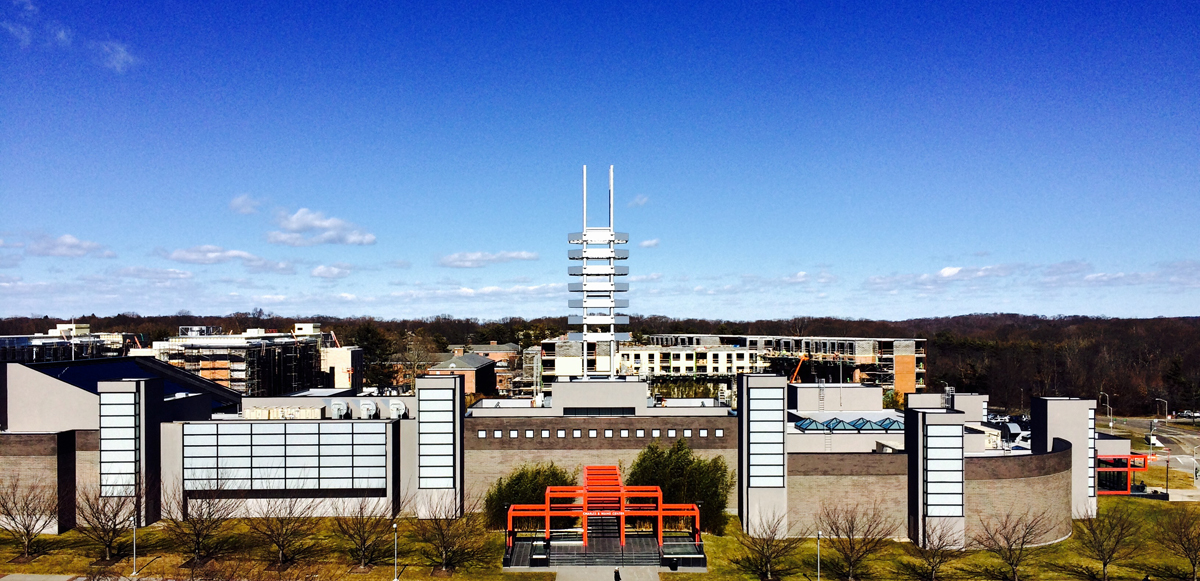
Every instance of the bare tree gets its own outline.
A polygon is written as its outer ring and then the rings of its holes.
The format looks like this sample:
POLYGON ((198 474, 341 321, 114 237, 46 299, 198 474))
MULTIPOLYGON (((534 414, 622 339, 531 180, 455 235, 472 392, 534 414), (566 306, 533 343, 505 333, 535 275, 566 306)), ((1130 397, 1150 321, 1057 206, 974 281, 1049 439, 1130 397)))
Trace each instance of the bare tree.
POLYGON ((360 569, 365 569, 386 554, 386 550, 393 533, 393 525, 396 521, 390 503, 386 498, 362 496, 348 503, 341 505, 333 521, 333 532, 350 546, 350 556, 359 563, 360 569))
POLYGON ((893 536, 897 527, 896 522, 887 515, 886 508, 878 499, 869 504, 857 503, 853 505, 823 505, 818 515, 818 527, 828 535, 830 546, 838 557, 837 567, 842 576, 851 581, 855 581, 864 574, 868 561, 874 558, 885 548, 887 540, 893 536))
POLYGON ((1192 503, 1173 503, 1161 511, 1157 520, 1157 531, 1156 538, 1163 548, 1175 556, 1187 560, 1191 567, 1191 579, 1196 581, 1198 568, 1200 568, 1200 508, 1192 503))
POLYGON ((1139 538, 1144 524, 1141 516, 1126 503, 1115 503, 1093 516, 1077 517, 1075 525, 1077 541, 1084 555, 1101 563, 1101 581, 1108 581, 1108 568, 1113 563, 1131 558, 1139 550, 1139 538))
POLYGON ((413 518, 409 524, 407 534, 417 547, 418 554, 439 570, 448 574, 461 567, 467 567, 490 558, 497 550, 495 537, 489 534, 486 515, 481 510, 477 500, 471 502, 461 510, 453 498, 447 496, 429 506, 423 518, 413 518))
POLYGON ((128 533, 131 525, 131 519, 135 514, 139 505, 137 496, 102 496, 99 485, 84 488, 79 497, 78 516, 82 522, 78 529, 79 533, 86 538, 98 544, 103 548, 103 561, 112 561, 118 544, 122 537, 128 533))
POLYGON ((163 499, 162 531, 172 544, 193 557, 190 564, 194 568, 201 566, 202 562, 225 553, 230 549, 235 540, 231 534, 232 520, 243 506, 241 498, 227 490, 222 480, 213 480, 205 490, 184 491, 182 484, 170 486, 163 499))
POLYGON ((901 545, 904 551, 911 560, 896 562, 895 573, 901 577, 915 581, 937 581, 938 577, 952 562, 966 556, 963 540, 946 521, 926 519, 923 543, 914 542, 901 545))
POLYGON ((38 541, 39 537, 57 518, 59 496, 54 486, 25 482, 17 474, 0 489, 0 527, 17 541, 23 547, 23 557, 28 558, 40 548, 38 541))
POLYGON ((316 503, 313 498, 294 498, 267 499, 259 500, 253 505, 246 523, 253 536, 262 543, 270 548, 277 558, 276 567, 281 569, 311 552, 315 545, 311 539, 319 523, 318 519, 314 518, 316 503))
POLYGON ((437 351, 436 343, 426 335, 423 329, 415 332, 407 332, 400 344, 397 356, 403 367, 403 375, 400 379, 400 383, 411 389, 415 384, 415 378, 425 373, 432 363, 433 354, 437 351))
POLYGON ((764 581, 777 579, 793 574, 803 567, 797 557, 806 540, 807 531, 799 532, 793 536, 789 536, 787 512, 766 516, 750 529, 750 533, 736 532, 735 538, 740 546, 741 552, 730 561, 744 572, 754 575, 764 581))
POLYGON ((1019 581, 1021 567, 1028 564, 1040 550, 1039 544, 1047 534, 1051 532, 1056 524, 1048 512, 1033 512, 1027 511, 1019 513, 1011 511, 998 518, 992 519, 981 519, 981 528, 971 539, 972 545, 991 555, 1002 562, 1004 567, 997 569, 983 569, 976 572, 982 575, 1014 581, 1019 581))

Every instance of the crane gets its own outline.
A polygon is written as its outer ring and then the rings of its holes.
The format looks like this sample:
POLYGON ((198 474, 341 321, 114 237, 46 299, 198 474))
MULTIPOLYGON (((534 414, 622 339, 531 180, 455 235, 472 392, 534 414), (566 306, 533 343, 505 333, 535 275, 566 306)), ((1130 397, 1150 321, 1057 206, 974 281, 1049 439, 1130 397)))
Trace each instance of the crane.
POLYGON ((802 364, 806 361, 810 359, 807 353, 801 355, 796 367, 789 380, 789 383, 794 383, 799 373, 802 364))

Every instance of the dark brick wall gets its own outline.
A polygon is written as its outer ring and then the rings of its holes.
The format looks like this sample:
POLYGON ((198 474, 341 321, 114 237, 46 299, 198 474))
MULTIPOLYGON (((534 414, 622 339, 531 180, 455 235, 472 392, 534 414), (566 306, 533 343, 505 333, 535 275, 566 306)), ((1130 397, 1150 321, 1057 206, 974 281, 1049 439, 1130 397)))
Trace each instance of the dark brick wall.
POLYGON ((99 452, 99 434, 98 430, 75 430, 76 440, 75 446, 77 451, 82 451, 99 452))
POLYGON ((667 445, 680 438, 687 440, 690 447, 700 450, 737 449, 737 418, 726 416, 708 417, 548 417, 540 418, 468 417, 465 421, 464 446, 465 450, 623 450, 644 448, 652 439, 651 430, 660 429, 660 442, 667 445), (637 429, 645 429, 645 438, 635 438, 637 429), (555 432, 560 429, 566 430, 566 438, 558 438, 555 432), (590 429, 597 429, 597 438, 587 437, 590 429), (621 429, 629 430, 629 438, 620 438, 621 429), (502 430, 503 438, 493 438, 494 430, 502 430), (518 430, 518 438, 509 438, 509 430, 518 430), (534 430, 534 438, 525 438, 525 430, 534 430), (582 430, 580 438, 571 437, 574 429, 582 430), (550 438, 542 438, 541 430, 550 430, 550 438), (606 429, 613 430, 613 437, 603 437, 606 429), (724 429, 723 437, 714 436, 717 429, 724 429), (487 438, 477 437, 480 430, 486 430, 487 438), (670 429, 676 430, 675 439, 667 436, 670 429), (691 437, 684 438, 684 429, 692 430, 691 437), (708 430, 708 437, 700 437, 700 429, 708 430))
POLYGON ((842 454, 820 453, 795 453, 787 455, 787 468, 789 476, 842 476, 893 475, 906 476, 908 472, 907 454, 897 453, 852 453, 842 454))
POLYGON ((47 434, 0 434, 0 456, 56 456, 58 452, 58 435, 53 433, 47 434))
POLYGON ((1067 449, 1046 454, 1005 456, 968 457, 964 460, 965 480, 990 480, 1037 477, 1067 472, 1071 470, 1071 449, 1067 449))

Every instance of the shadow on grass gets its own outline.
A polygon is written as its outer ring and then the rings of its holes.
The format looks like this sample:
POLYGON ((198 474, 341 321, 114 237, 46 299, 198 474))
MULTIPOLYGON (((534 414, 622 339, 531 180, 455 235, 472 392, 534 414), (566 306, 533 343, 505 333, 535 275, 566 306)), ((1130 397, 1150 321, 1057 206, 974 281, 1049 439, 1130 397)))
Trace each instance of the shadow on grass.
POLYGON ((1153 579, 1162 579, 1176 581, 1192 581, 1192 576, 1191 571, 1178 566, 1153 563, 1142 563, 1131 567, 1144 572, 1153 579))
POLYGON ((1103 581, 1103 574, 1099 567, 1088 565, 1069 563, 1046 563, 1045 568, 1082 581, 1103 581))

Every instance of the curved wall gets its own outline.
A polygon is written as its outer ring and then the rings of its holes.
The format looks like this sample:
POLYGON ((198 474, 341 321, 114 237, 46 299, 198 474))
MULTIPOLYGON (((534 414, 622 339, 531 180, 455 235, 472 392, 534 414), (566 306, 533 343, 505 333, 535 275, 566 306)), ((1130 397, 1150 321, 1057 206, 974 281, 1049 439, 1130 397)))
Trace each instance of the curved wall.
POLYGON ((792 453, 787 455, 787 504, 789 524, 792 534, 815 536, 817 516, 823 504, 870 504, 878 500, 896 527, 895 537, 904 536, 904 525, 907 513, 908 459, 906 454, 860 453, 835 454, 815 453, 792 453))
POLYGON ((965 499, 966 533, 969 538, 980 532, 984 522, 994 522, 1007 514, 1022 513, 1028 510, 1032 515, 1045 510, 1054 524, 1051 530, 1038 543, 1052 542, 1069 536, 1071 532, 1071 477, 1072 459, 1070 446, 1066 445, 1051 453, 1032 455, 969 457, 965 458, 965 499))

